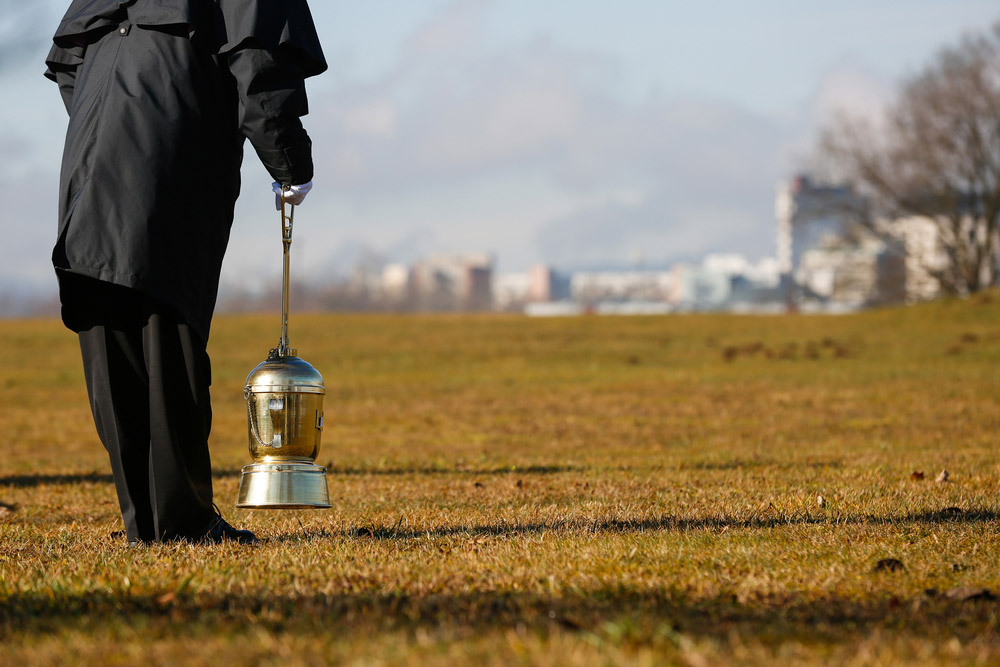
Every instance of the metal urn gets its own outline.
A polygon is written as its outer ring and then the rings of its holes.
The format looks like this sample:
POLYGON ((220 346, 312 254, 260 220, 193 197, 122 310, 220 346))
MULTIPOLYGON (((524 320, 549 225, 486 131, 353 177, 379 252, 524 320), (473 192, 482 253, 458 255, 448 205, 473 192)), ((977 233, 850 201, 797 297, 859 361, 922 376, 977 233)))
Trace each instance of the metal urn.
POLYGON ((323 404, 325 388, 322 376, 313 366, 296 355, 296 350, 288 345, 289 262, 294 206, 285 202, 282 194, 280 204, 282 221, 283 261, 282 324, 279 345, 248 375, 244 391, 248 415, 249 448, 253 463, 243 467, 236 506, 242 508, 265 509, 330 508, 326 480, 326 468, 315 464, 320 448, 323 425, 323 404))

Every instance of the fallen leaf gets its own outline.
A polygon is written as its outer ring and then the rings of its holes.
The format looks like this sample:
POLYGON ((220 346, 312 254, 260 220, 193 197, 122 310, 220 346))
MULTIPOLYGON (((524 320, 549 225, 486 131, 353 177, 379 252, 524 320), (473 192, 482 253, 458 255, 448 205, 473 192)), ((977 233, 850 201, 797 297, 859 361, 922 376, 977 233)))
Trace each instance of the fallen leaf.
POLYGON ((950 475, 947 470, 942 470, 938 475, 935 480, 938 483, 944 483, 948 482, 950 475))
POLYGON ((960 587, 948 590, 945 594, 947 598, 958 601, 967 601, 992 600, 996 597, 989 589, 976 587, 966 586, 968 587, 960 587))
POLYGON ((156 602, 161 606, 166 606, 172 603, 176 600, 176 593, 173 591, 169 591, 157 597, 156 602))
POLYGON ((893 572, 902 571, 906 569, 903 563, 897 559, 893 558, 886 558, 878 561, 872 569, 872 572, 876 573, 881 572, 893 572))

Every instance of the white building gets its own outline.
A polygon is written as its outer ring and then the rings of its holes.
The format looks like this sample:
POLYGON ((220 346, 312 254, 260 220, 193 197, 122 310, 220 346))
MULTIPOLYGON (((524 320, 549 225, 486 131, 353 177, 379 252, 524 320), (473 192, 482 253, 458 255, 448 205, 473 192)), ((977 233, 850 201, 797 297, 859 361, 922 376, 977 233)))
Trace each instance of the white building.
POLYGON ((863 202, 847 186, 822 186, 814 183, 807 177, 801 175, 778 184, 775 201, 775 212, 777 220, 777 258, 779 269, 783 275, 791 275, 800 262, 802 253, 819 245, 823 241, 842 236, 863 206, 863 202))
POLYGON ((939 242, 937 227, 930 219, 909 218, 879 223, 872 229, 862 224, 867 214, 865 202, 845 186, 819 186, 803 175, 778 185, 775 203, 778 232, 777 244, 779 269, 785 281, 789 299, 796 302, 821 300, 834 309, 850 309, 876 304, 920 301, 936 297, 940 292, 940 284, 933 276, 933 271, 944 267, 947 261, 939 242))
POLYGON ((676 307, 688 310, 717 309, 721 308, 729 301, 732 291, 732 276, 728 273, 707 268, 704 264, 700 266, 683 263, 674 266, 672 273, 672 286, 670 301, 676 307))
POLYGON ((383 267, 381 278, 381 288, 384 294, 391 297, 400 298, 405 298, 408 294, 410 282, 410 270, 405 264, 397 263, 391 263, 383 267))
POLYGON ((488 253, 471 253, 467 254, 446 254, 436 255, 414 264, 410 274, 410 288, 416 307, 433 310, 488 310, 493 306, 492 285, 493 259, 488 253))
POLYGON ((860 240, 826 238, 816 247, 804 251, 795 273, 796 280, 806 291, 805 301, 823 302, 828 310, 854 310, 881 302, 899 301, 903 295, 898 291, 902 288, 902 255, 891 250, 889 245, 869 234, 860 240))
POLYGON ((886 224, 889 232, 900 242, 905 253, 905 299, 907 303, 912 303, 929 300, 937 297, 941 291, 940 281, 932 274, 947 267, 948 257, 941 246, 938 228, 934 221, 925 217, 910 217, 895 220, 886 224))
POLYGON ((763 304, 771 302, 780 302, 778 291, 781 279, 777 259, 766 257, 754 264, 741 254, 708 254, 702 261, 701 265, 679 264, 675 266, 672 273, 674 278, 670 300, 676 306, 684 309, 707 310, 738 310, 747 312, 760 309, 763 304))
POLYGON ((672 292, 674 278, 670 271, 602 271, 600 272, 580 272, 573 274, 570 280, 570 298, 575 302, 593 305, 604 302, 623 302, 632 301, 655 302, 668 302, 672 292))
POLYGON ((494 275, 492 288, 494 307, 499 310, 521 310, 529 301, 529 297, 531 281, 528 272, 507 272, 494 275))

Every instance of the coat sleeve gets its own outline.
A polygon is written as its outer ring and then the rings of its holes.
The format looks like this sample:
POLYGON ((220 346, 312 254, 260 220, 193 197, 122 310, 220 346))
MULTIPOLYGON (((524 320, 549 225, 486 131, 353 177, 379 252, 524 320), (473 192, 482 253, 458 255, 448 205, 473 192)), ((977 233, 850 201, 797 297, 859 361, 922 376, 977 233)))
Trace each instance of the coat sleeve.
MULTIPOLYGON (((273 52, 280 49, 284 56, 295 62, 305 77, 318 75, 328 68, 310 11, 306 0, 215 0, 218 8, 217 20, 221 21, 221 30, 217 28, 216 33, 222 35, 217 46, 217 53, 225 54, 250 46, 265 48, 273 52)), ((176 3, 182 0, 158 0, 162 2, 176 3)))
POLYGON ((53 46, 46 59, 47 68, 44 74, 48 78, 57 83, 64 105, 68 114, 71 109, 76 80, 76 73, 78 65, 82 63, 86 47, 82 44, 66 47, 58 45, 53 46))
POLYGON ((56 81, 65 107, 68 115, 71 111, 76 80, 76 69, 60 71, 55 72, 56 81))
POLYGON ((311 141, 300 120, 308 111, 303 72, 296 60, 282 49, 270 49, 245 46, 228 54, 229 68, 235 79, 239 98, 239 122, 242 133, 248 138, 266 169, 276 181, 284 185, 298 185, 310 181, 313 176, 311 141))
POLYGON ((127 19, 137 26, 152 29, 172 28, 188 34, 203 51, 221 59, 235 78, 239 101, 239 126, 274 179, 285 185, 300 185, 312 179, 313 169, 310 140, 299 119, 308 112, 304 78, 322 73, 327 66, 306 0, 159 0, 136 3, 132 0, 73 0, 53 38, 54 45, 46 60, 46 76, 58 83, 67 109, 72 100, 76 69, 83 61, 87 46, 127 19))

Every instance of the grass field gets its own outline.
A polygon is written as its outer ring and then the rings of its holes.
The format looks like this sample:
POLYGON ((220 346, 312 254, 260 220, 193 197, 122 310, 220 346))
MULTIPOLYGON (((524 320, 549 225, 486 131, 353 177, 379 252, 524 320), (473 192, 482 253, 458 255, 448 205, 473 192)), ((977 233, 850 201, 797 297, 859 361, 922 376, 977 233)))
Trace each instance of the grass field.
POLYGON ((234 510, 240 467, 249 462, 242 383, 277 337, 278 315, 219 317, 213 333, 215 427, 212 441, 216 499, 227 518, 264 538, 261 546, 158 545, 126 549, 106 458, 90 420, 75 338, 54 321, 0 321, 0 400, 4 445, 0 468, 0 663, 383 664, 796 664, 1000 664, 1000 545, 1000 292, 971 299, 837 317, 670 316, 533 319, 508 316, 294 315, 291 322, 292 344, 326 376, 326 426, 319 463, 328 465, 332 510, 275 513, 234 510), (876 566, 891 557, 903 567, 876 566))

